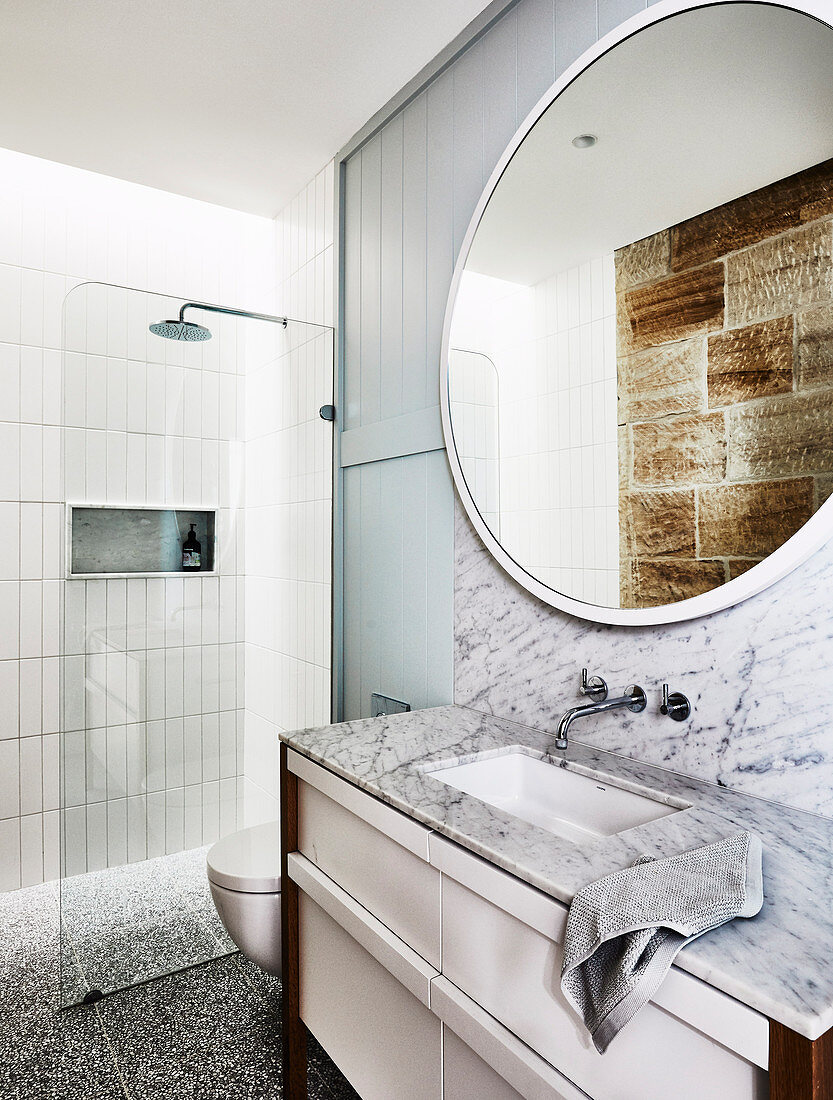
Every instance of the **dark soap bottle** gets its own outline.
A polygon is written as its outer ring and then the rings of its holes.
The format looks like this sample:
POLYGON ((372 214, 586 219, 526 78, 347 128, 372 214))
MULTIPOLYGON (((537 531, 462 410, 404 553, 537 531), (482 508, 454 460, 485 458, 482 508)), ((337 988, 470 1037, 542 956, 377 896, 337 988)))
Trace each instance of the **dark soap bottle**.
POLYGON ((201 544, 196 537, 195 528, 195 523, 190 524, 190 530, 183 543, 182 550, 182 570, 201 570, 201 544))

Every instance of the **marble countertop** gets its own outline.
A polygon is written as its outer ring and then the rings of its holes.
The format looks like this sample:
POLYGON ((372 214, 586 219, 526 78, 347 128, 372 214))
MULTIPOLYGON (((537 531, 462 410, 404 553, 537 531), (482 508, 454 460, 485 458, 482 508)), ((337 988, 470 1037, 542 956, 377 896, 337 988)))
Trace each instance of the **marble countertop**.
POLYGON ((448 706, 282 734, 281 739, 291 748, 566 904, 583 885, 630 864, 639 855, 669 856, 746 829, 758 835, 763 843, 764 905, 756 918, 735 920, 689 944, 677 957, 675 965, 812 1040, 833 1025, 833 821, 729 790, 575 742, 563 754, 553 750, 553 736, 463 707, 448 706), (479 753, 518 745, 562 759, 690 803, 691 807, 612 836, 578 842, 564 840, 465 794, 419 770, 426 762, 458 762, 479 753))

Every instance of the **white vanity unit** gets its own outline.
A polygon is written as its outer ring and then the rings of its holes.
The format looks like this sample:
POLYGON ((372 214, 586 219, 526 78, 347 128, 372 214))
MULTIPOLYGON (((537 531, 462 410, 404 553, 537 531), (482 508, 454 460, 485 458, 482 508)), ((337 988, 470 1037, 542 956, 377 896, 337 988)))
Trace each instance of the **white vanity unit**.
MULTIPOLYGON (((823 1096, 827 1093, 801 1092, 791 1069, 791 1091, 770 1086, 776 971, 785 987, 799 984, 789 959, 760 955, 760 977, 747 973, 749 942, 767 920, 739 921, 702 939, 684 951, 652 1001, 601 1056, 559 990, 561 950, 568 906, 555 895, 627 863, 623 851, 682 849, 738 826, 731 814, 742 814, 765 841, 765 875, 781 865, 767 848, 773 806, 644 767, 643 779, 667 799, 655 819, 610 836, 562 837, 491 807, 436 778, 437 767, 407 762, 423 737, 425 758, 444 763, 454 759, 454 739, 472 751, 474 729, 490 758, 499 760, 507 745, 540 753, 534 732, 454 706, 286 735, 284 772, 286 859, 284 887, 297 916, 297 938, 291 936, 284 962, 285 1013, 295 1004, 300 1021, 312 1032, 365 1100, 502 1100, 517 1097, 610 1100, 759 1100, 765 1097, 823 1096), (536 879, 545 860, 552 867, 547 892, 521 877, 536 879), (717 821, 713 807, 723 798, 729 805, 729 817, 717 821), (514 863, 515 874, 495 865, 514 863)), ((572 744, 569 765, 583 770, 625 767, 612 779, 635 791, 641 766, 572 744)), ((782 1020, 798 1023, 794 1009, 807 989, 784 997, 782 1020)), ((782 891, 767 877, 769 921, 782 891)), ((785 810, 786 818, 805 818, 818 830, 820 819, 785 810)), ((297 1069, 289 1052, 288 1089, 297 1069)), ((825 1027, 816 1016, 804 1032, 825 1027)))

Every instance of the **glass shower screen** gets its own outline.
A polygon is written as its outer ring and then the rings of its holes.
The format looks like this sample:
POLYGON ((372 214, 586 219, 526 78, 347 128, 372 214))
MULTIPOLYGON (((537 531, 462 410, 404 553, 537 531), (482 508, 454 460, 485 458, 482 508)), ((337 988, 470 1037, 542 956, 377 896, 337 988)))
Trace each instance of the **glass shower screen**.
MULTIPOLYGON (((247 551, 246 523, 257 519, 264 481, 262 437, 281 423, 281 402, 293 398, 285 381, 304 354, 321 367, 322 391, 310 384, 306 400, 331 400, 332 331, 315 325, 278 325, 191 309, 188 318, 211 329, 212 339, 195 342, 165 340, 148 331, 151 323, 176 317, 184 301, 104 284, 81 284, 67 295, 64 311, 63 392, 64 577, 61 670, 61 914, 62 1004, 77 1003, 236 950, 216 915, 205 874, 206 846, 263 816, 262 808, 247 808, 243 775, 247 562, 256 577, 256 557, 247 551), (196 558, 192 539, 183 570, 183 543, 192 531, 200 549, 196 558), (247 384, 257 391, 247 410, 247 384)), ((298 445, 283 456, 299 477, 327 457, 298 445)))

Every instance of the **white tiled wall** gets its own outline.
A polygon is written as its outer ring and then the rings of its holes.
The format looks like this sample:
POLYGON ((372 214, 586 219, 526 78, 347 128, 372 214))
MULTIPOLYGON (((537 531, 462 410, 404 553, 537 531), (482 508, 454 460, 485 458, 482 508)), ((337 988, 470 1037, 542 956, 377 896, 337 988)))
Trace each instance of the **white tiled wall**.
MULTIPOLYGON (((61 478, 61 304, 67 291, 86 280, 100 280, 267 311, 275 308, 275 237, 270 221, 0 150, 0 720, 0 890, 33 883, 58 875, 60 580, 63 512, 61 478)), ((227 826, 236 779, 241 624, 227 610, 243 601, 236 591, 240 554, 233 539, 221 542, 221 578, 179 580, 91 581, 68 585, 68 627, 84 623, 65 670, 67 712, 90 709, 82 724, 75 720, 76 771, 67 770, 68 798, 79 798, 83 778, 85 811, 68 815, 69 851, 86 851, 84 866, 99 866, 202 841, 227 826)), ((229 350, 232 329, 210 324, 220 337, 203 348, 199 362, 180 360, 176 345, 165 345, 164 359, 151 348, 145 297, 91 288, 73 292, 67 330, 74 352, 67 358, 67 493, 79 500, 119 502, 225 500, 221 523, 231 521, 232 481, 241 479, 239 346, 229 350)))
POLYGON ((584 601, 619 606, 618 476, 616 411, 615 288, 612 254, 560 273, 530 288, 468 272, 464 274, 455 308, 453 344, 486 353, 497 366, 499 378, 500 540, 506 550, 544 583, 584 601))
POLYGON ((332 425, 318 417, 319 406, 333 401, 333 345, 331 332, 319 326, 332 324, 333 250, 333 166, 331 162, 277 218, 276 229, 280 312, 310 324, 293 324, 272 334, 257 356, 249 356, 246 383, 246 669, 244 759, 245 820, 248 825, 278 817, 278 731, 324 724, 330 720, 332 425))

